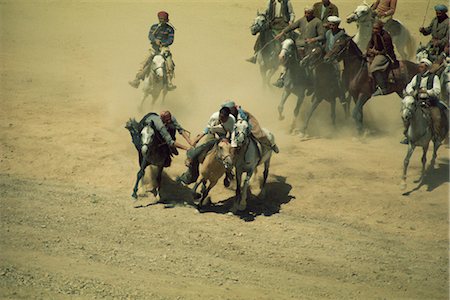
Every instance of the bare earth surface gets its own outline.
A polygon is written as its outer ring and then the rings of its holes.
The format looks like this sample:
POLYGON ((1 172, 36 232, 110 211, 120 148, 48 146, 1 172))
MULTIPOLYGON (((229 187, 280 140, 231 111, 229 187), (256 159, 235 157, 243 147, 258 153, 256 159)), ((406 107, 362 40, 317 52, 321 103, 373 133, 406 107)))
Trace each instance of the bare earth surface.
MULTIPOLYGON (((310 126, 312 139, 304 141, 287 134, 293 107, 293 98, 287 104, 288 117, 283 122, 277 121, 276 110, 281 94, 280 89, 262 89, 257 68, 243 60, 251 55, 254 39, 248 30, 257 8, 262 9, 266 1, 170 1, 127 2, 121 1, 0 1, 0 299, 126 298, 145 299, 448 299, 448 222, 449 154, 446 146, 440 148, 436 169, 429 170, 421 186, 414 182, 420 174, 420 150, 411 159, 406 196, 399 188, 401 169, 406 147, 398 143, 401 137, 400 99, 393 95, 371 99, 364 109, 369 133, 363 142, 355 139, 353 120, 345 120, 340 106, 336 130, 330 126, 328 104, 321 104, 310 126), (134 209, 130 194, 137 170, 137 156, 128 133, 123 127, 129 117, 139 118, 150 110, 170 109, 181 123, 194 134, 201 130, 211 115, 227 97, 234 99, 256 115, 262 124, 274 132, 281 150, 280 154, 273 156, 266 200, 251 199, 248 213, 241 217, 227 214, 234 191, 219 184, 212 192, 212 201, 219 204, 208 213, 199 213, 193 206, 187 189, 177 186, 172 180, 184 170, 184 152, 176 158, 164 177, 163 202, 176 204, 172 209, 160 204, 134 209), (177 90, 169 94, 165 103, 137 111, 142 91, 127 86, 146 53, 148 28, 156 20, 155 13, 163 9, 168 10, 177 32, 172 50, 177 68, 177 90)), ((411 30, 418 41, 427 41, 418 35, 427 1, 399 1, 397 17, 411 30)), ((356 6, 355 1, 335 1, 342 15, 348 15, 356 6)), ((298 17, 306 3, 293 1, 298 17)), ((354 33, 356 25, 343 24, 349 33, 354 33)), ((308 98, 302 110, 302 116, 311 103, 308 98)), ((432 1, 426 22, 432 19, 432 1)), ((147 204, 153 199, 142 197, 141 203, 147 204)))

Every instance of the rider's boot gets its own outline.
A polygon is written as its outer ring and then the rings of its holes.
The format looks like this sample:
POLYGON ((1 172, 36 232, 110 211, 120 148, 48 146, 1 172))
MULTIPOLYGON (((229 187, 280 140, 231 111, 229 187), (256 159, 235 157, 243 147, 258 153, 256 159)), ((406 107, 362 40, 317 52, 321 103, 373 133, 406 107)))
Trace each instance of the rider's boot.
POLYGON ((279 78, 278 79, 274 84, 273 82, 273 85, 279 88, 283 88, 284 86, 284 81, 285 73, 283 73, 285 72, 281 73, 279 78))
POLYGON ((256 55, 254 55, 250 58, 246 59, 246 61, 252 63, 252 64, 256 64, 256 60, 257 61, 256 55))
POLYGON ((372 94, 372 98, 373 97, 381 95, 386 95, 387 93, 387 80, 383 72, 377 71, 378 72, 374 72, 373 75, 377 83, 377 87, 376 91, 372 94))
POLYGON ((140 79, 136 78, 135 79, 128 82, 130 86, 135 87, 133 88, 138 88, 140 84, 140 79))
POLYGON ((173 85, 172 80, 170 74, 168 77, 167 89, 170 91, 176 89, 176 87, 177 86, 173 85))

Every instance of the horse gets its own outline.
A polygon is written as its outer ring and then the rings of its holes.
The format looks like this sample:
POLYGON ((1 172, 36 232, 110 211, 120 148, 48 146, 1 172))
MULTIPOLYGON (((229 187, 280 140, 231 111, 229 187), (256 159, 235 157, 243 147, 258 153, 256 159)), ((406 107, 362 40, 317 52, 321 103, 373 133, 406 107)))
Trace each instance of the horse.
MULTIPOLYGON (((323 61, 324 51, 320 45, 312 49, 309 54, 302 59, 302 64, 315 69, 314 84, 314 92, 312 105, 308 112, 304 125, 299 135, 303 137, 306 133, 309 122, 312 115, 320 103, 324 100, 330 103, 331 111, 331 117, 332 125, 335 126, 336 112, 336 99, 341 96, 339 92, 340 87, 338 81, 341 80, 340 73, 336 72, 336 66, 331 62, 327 62, 323 61), (337 74, 338 78, 335 78, 337 74)), ((349 116, 350 100, 346 98, 341 100, 344 110, 346 118, 349 116)))
MULTIPOLYGON (((347 23, 357 22, 358 33, 355 35, 354 40, 360 49, 364 51, 366 49, 372 34, 372 27, 375 21, 375 15, 371 8, 367 3, 357 6, 354 12, 349 15, 346 19, 347 23)), ((394 45, 403 60, 411 59, 414 57, 416 46, 416 42, 409 31, 399 20, 391 19, 385 24, 384 29, 390 33, 394 45)))
POLYGON ((297 118, 299 114, 301 106, 304 101, 307 81, 307 76, 305 66, 302 65, 298 53, 296 45, 292 39, 285 39, 282 43, 282 49, 280 52, 279 57, 280 61, 284 61, 286 68, 286 72, 284 78, 284 87, 280 103, 278 106, 279 120, 284 120, 283 112, 285 103, 290 95, 293 94, 297 96, 297 102, 294 111, 294 118, 291 125, 290 131, 293 131, 295 127, 297 118))
POLYGON ((168 72, 167 74, 166 56, 171 54, 168 49, 162 49, 161 52, 157 53, 153 58, 151 63, 146 73, 143 83, 143 96, 142 100, 140 104, 140 110, 142 111, 144 102, 150 94, 152 97, 152 106, 153 106, 162 93, 162 102, 164 103, 167 94, 169 90, 167 85, 168 79, 167 80, 168 72))
MULTIPOLYGON (((344 60, 344 66, 343 77, 348 79, 343 82, 347 84, 348 91, 355 101, 355 106, 353 110, 352 115, 356 123, 357 130, 360 135, 363 133, 363 106, 371 97, 375 90, 375 85, 368 71, 368 64, 366 58, 350 36, 346 35, 337 40, 331 50, 324 57, 325 61, 330 61, 335 60, 339 61, 344 60)), ((418 65, 409 61, 400 61, 399 68, 389 71, 391 76, 388 83, 388 93, 397 93, 400 98, 403 98, 403 90, 413 77, 418 71, 418 65)))
POLYGON ((171 160, 171 151, 168 145, 164 141, 160 133, 151 126, 144 124, 144 121, 148 115, 147 115, 138 123, 134 118, 127 121, 125 127, 130 133, 132 141, 138 152, 139 166, 139 170, 137 174, 137 179, 133 189, 132 197, 137 199, 137 194, 139 182, 144 176, 146 167, 151 165, 156 167, 156 177, 152 177, 153 188, 151 191, 158 200, 162 177, 162 172, 164 168, 170 166, 171 160))
POLYGON ((407 153, 404 160, 401 188, 405 189, 407 185, 406 182, 406 176, 410 158, 417 146, 422 147, 423 151, 422 158, 422 164, 421 175, 419 182, 423 180, 425 172, 425 167, 427 159, 427 153, 430 141, 433 140, 433 154, 430 166, 433 167, 437 156, 437 152, 440 146, 448 134, 449 127, 448 123, 448 119, 446 115, 442 114, 444 117, 441 123, 444 129, 441 133, 439 137, 433 137, 432 128, 431 117, 428 111, 426 102, 422 101, 417 101, 411 96, 406 96, 402 102, 402 117, 405 121, 409 121, 409 126, 407 130, 408 146, 407 153))
POLYGON ((270 82, 271 78, 278 68, 280 64, 277 56, 281 49, 281 45, 278 40, 274 39, 275 35, 270 26, 270 22, 265 14, 257 12, 257 15, 252 24, 250 28, 251 34, 255 35, 259 33, 258 42, 262 46, 256 53, 256 59, 259 66, 260 73, 263 81, 263 85, 270 86, 270 82))
POLYGON ((192 190, 195 196, 197 195, 196 191, 199 186, 202 185, 200 200, 198 204, 198 208, 201 208, 205 204, 204 201, 207 197, 210 191, 217 183, 220 178, 224 175, 227 170, 231 170, 233 165, 233 159, 231 151, 231 145, 227 139, 223 139, 215 145, 207 154, 200 167, 199 171, 200 175, 192 190), (209 182, 208 186, 205 185, 209 182))
MULTIPOLYGON (((235 160, 236 178, 236 198, 233 204, 232 211, 235 212, 245 210, 247 205, 247 198, 250 181, 258 166, 264 164, 263 180, 260 183, 260 191, 259 198, 264 198, 265 194, 265 186, 268 176, 271 156, 273 150, 270 148, 262 146, 260 151, 257 142, 250 132, 249 124, 247 121, 239 119, 236 123, 232 135, 232 143, 236 144, 235 160), (242 176, 245 172, 246 176, 242 187, 242 176)), ((267 130, 263 128, 263 130, 272 144, 274 144, 274 135, 267 130)))

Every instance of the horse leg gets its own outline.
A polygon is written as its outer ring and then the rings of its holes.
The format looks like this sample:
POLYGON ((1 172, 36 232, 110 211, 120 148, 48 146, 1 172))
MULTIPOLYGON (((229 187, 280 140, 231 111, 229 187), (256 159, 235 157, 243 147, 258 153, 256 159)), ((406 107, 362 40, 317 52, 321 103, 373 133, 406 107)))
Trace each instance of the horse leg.
POLYGON ((314 102, 313 102, 311 107, 308 112, 302 131, 300 134, 302 138, 305 134, 306 136, 306 131, 311 117, 318 106, 321 102, 322 100, 315 96, 314 97, 314 102))
POLYGON ((156 186, 156 192, 155 197, 159 202, 160 198, 160 192, 162 180, 162 176, 163 168, 165 167, 159 166, 157 168, 156 186))
POLYGON ((331 112, 330 117, 331 115, 332 124, 335 129, 336 125, 336 100, 335 98, 330 102, 331 108, 331 112))
POLYGON ((360 93, 360 95, 359 96, 352 114, 355 121, 359 136, 363 134, 363 107, 366 102, 371 98, 360 93))
POLYGON ((423 152, 421 160, 422 164, 421 175, 418 181, 416 182, 422 182, 422 181, 424 177, 425 171, 425 167, 427 159, 426 157, 429 145, 427 145, 423 147, 423 152))
POLYGON ((210 183, 209 186, 202 191, 202 197, 199 203, 199 207, 201 207, 205 205, 204 200, 207 198, 210 191, 217 183, 218 180, 212 181, 210 179, 210 183))
POLYGON ((265 186, 266 184, 269 172, 270 160, 270 158, 264 162, 264 166, 263 179, 261 183, 260 190, 259 198, 262 199, 264 199, 266 194, 265 186))
POLYGON ((284 120, 285 117, 283 115, 284 106, 287 99, 291 93, 291 92, 284 89, 282 95, 280 103, 278 106, 279 120, 284 120))
POLYGON ((437 156, 437 152, 440 146, 441 146, 441 142, 437 140, 435 141, 433 141, 433 154, 432 159, 430 163, 430 167, 433 168, 434 168, 435 163, 437 156))
POLYGON ((200 184, 203 183, 204 179, 200 174, 200 177, 199 178, 192 189, 192 193, 194 198, 197 199, 200 197, 201 197, 199 193, 197 193, 197 190, 200 184))
POLYGON ((297 101, 296 106, 294 110, 294 118, 291 125, 291 130, 289 131, 293 132, 296 126, 298 116, 299 116, 300 109, 302 104, 304 100, 305 95, 305 91, 303 88, 300 93, 299 93, 297 97, 297 101))
POLYGON ((144 91, 144 95, 141 102, 139 107, 139 111, 143 111, 143 105, 149 94, 147 93, 149 92, 144 91))
POLYGON ((140 181, 143 177, 145 174, 145 169, 147 166, 146 158, 144 156, 140 165, 140 169, 137 174, 137 179, 135 185, 133 189, 132 197, 136 199, 137 199, 137 195, 138 187, 140 181))
POLYGON ((246 173, 246 177, 244 181, 244 185, 242 189, 242 195, 241 200, 239 203, 238 210, 242 211, 246 209, 247 205, 247 199, 250 181, 251 177, 252 177, 253 171, 251 171, 246 173))
POLYGON ((241 190, 242 172, 243 174, 242 170, 238 170, 238 168, 236 168, 236 197, 232 207, 231 210, 234 213, 236 213, 240 204, 241 198, 241 190))
POLYGON ((406 185, 407 169, 409 164, 410 158, 414 151, 415 147, 414 145, 410 144, 409 143, 407 154, 404 160, 403 171, 402 180, 400 185, 401 187, 401 189, 406 189, 407 183, 406 185))

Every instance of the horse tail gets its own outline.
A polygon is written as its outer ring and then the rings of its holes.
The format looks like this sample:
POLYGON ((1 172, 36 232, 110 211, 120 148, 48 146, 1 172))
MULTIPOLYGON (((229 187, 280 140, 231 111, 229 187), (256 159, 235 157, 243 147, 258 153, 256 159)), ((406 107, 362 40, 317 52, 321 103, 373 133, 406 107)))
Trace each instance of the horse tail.
POLYGON ((406 42, 406 51, 408 58, 409 59, 411 59, 415 57, 417 44, 414 38, 411 34, 409 30, 405 27, 404 27, 406 35, 407 35, 406 42))

